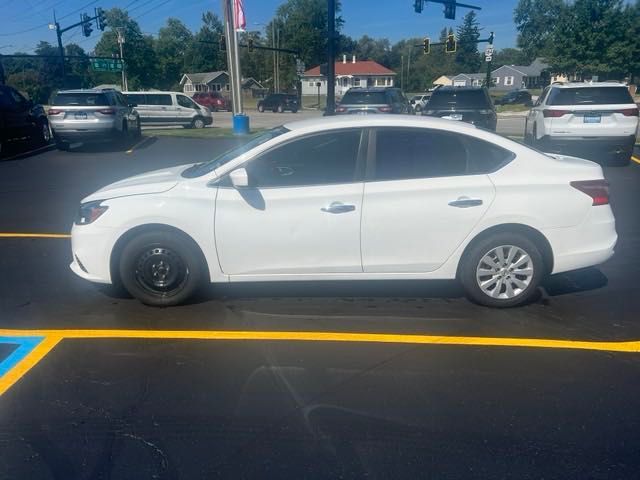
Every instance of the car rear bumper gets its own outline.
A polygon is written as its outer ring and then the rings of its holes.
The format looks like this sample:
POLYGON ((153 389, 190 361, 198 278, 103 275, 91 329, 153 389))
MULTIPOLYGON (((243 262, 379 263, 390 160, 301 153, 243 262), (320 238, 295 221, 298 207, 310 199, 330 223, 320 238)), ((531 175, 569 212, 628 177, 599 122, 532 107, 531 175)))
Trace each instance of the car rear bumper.
POLYGON ((571 153, 572 155, 587 158, 592 158, 598 155, 609 155, 626 154, 631 155, 636 139, 635 135, 629 135, 625 136, 608 136, 588 137, 566 136, 545 136, 540 140, 539 149, 550 153, 560 153, 564 154, 571 153))
POLYGON ((76 141, 99 140, 103 140, 111 138, 118 132, 112 122, 101 124, 96 123, 85 126, 78 125, 53 122, 50 122, 51 129, 55 137, 61 140, 76 141))

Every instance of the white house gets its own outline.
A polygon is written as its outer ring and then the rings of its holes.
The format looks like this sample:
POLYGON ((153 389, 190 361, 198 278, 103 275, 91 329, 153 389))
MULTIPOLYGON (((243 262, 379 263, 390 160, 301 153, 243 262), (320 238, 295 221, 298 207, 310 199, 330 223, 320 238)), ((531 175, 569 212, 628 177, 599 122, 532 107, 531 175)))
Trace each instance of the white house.
POLYGON ((180 84, 183 88, 183 92, 190 96, 197 92, 223 91, 228 92, 229 90, 229 76, 227 72, 223 71, 214 71, 216 72, 184 73, 180 81, 180 84))
MULTIPOLYGON (((342 62, 335 62, 335 71, 336 85, 335 89, 336 95, 341 96, 351 87, 389 87, 394 86, 396 73, 374 61, 365 60, 367 61, 356 60, 354 55, 349 61, 346 55, 343 55, 342 62)), ((320 71, 320 66, 318 66, 306 71, 302 76, 302 95, 318 95, 318 82, 321 95, 326 95, 327 91, 327 80, 326 75, 322 75, 320 71)))

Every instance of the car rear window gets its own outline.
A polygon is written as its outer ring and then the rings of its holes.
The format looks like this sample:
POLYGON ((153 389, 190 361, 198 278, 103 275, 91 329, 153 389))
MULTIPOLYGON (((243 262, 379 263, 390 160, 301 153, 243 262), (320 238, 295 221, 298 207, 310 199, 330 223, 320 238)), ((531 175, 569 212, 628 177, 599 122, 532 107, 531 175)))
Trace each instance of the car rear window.
POLYGON ((556 88, 551 90, 547 103, 549 105, 594 105, 617 104, 630 104, 634 103, 627 88, 623 86, 618 87, 598 87, 564 88, 556 88))
POLYGON ((341 104, 384 104, 388 103, 384 92, 354 92, 348 91, 342 99, 341 104))
POLYGON ((57 106, 109 106, 109 100, 107 95, 99 93, 57 93, 51 103, 57 106))
POLYGON ((459 91, 453 90, 447 91, 437 91, 433 93, 428 102, 428 108, 491 108, 486 95, 483 90, 461 90, 459 91))

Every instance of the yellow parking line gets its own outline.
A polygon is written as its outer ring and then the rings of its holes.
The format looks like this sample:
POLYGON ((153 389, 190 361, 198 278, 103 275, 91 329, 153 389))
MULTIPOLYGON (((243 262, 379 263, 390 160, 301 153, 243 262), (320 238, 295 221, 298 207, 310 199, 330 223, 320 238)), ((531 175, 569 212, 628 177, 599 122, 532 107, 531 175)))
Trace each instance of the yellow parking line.
POLYGON ((640 164, 640 158, 637 157, 632 155, 631 158, 633 161, 639 164, 640 164))
POLYGON ((64 239, 71 238, 71 234, 64 234, 42 233, 8 233, 0 233, 0 238, 53 238, 64 239))
POLYGON ((40 362, 62 339, 61 337, 50 336, 46 338, 10 370, 5 375, 0 378, 0 396, 3 394, 21 378, 32 368, 40 362))
POLYGON ((154 138, 153 136, 149 136, 144 138, 134 145, 128 150, 126 152, 127 154, 131 154, 135 149, 139 147, 146 142, 154 138))

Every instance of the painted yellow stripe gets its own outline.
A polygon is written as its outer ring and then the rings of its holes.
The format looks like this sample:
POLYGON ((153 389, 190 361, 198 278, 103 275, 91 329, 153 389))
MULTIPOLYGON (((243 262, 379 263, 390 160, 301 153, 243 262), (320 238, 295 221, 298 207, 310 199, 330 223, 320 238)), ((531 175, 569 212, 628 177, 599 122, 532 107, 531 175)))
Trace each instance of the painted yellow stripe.
POLYGON ((153 136, 149 136, 151 137, 146 137, 141 140, 130 148, 130 149, 126 151, 127 154, 131 154, 135 149, 141 146, 146 142, 154 138, 153 136))
POLYGON ((633 161, 639 164, 640 164, 640 158, 637 157, 632 155, 631 158, 633 161))
POLYGON ((521 338, 415 335, 372 333, 310 332, 276 331, 175 331, 123 330, 0 330, 0 336, 39 336, 70 339, 114 338, 215 340, 309 341, 324 342, 343 342, 453 345, 511 347, 569 349, 640 353, 640 340, 628 341, 593 341, 521 338))
POLYGON ((10 388, 32 368, 40 362, 62 339, 62 337, 50 336, 45 339, 9 371, 4 376, 0 377, 0 396, 6 392, 10 388))
POLYGON ((41 233, 9 233, 3 232, 5 233, 0 233, 0 238, 51 238, 64 239, 71 238, 71 234, 63 234, 41 233))

